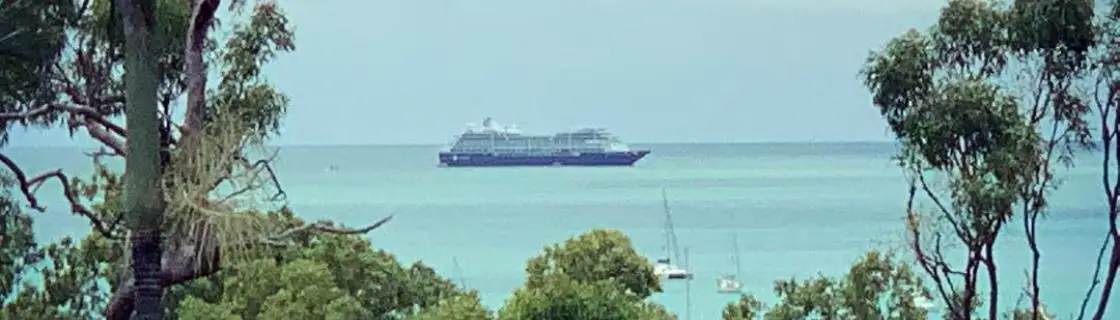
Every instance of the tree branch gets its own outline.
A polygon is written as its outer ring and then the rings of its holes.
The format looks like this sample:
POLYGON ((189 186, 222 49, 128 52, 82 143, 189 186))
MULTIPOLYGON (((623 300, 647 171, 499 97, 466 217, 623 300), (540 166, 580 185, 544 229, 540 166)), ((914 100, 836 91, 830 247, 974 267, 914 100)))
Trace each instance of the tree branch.
POLYGON ((91 137, 100 142, 105 146, 113 150, 117 155, 124 156, 126 153, 125 141, 115 137, 105 130, 105 127, 89 122, 83 122, 82 125, 86 128, 87 132, 91 137))
POLYGON ((390 221, 394 215, 389 215, 372 224, 362 228, 345 228, 335 227, 332 222, 324 220, 311 224, 306 224, 300 227, 292 228, 270 237, 266 238, 266 242, 272 243, 287 240, 297 235, 310 232, 314 232, 334 234, 359 234, 366 233, 375 229, 390 221))
POLYGON ((71 129, 78 125, 84 126, 92 137, 123 156, 125 150, 123 138, 127 137, 126 129, 112 122, 94 108, 82 105, 71 105, 52 103, 33 109, 20 112, 14 112, 0 113, 0 122, 26 120, 53 112, 68 112, 73 120, 71 129))
POLYGON ((932 189, 928 184, 923 175, 918 171, 917 176, 923 191, 935 204, 939 209, 942 214, 942 217, 948 221, 952 227, 956 235, 963 241, 970 243, 972 242, 972 238, 961 224, 954 217, 951 211, 942 202, 932 190, 932 189))
POLYGON ((119 217, 109 225, 105 224, 98 215, 81 203, 78 196, 71 187, 69 178, 59 169, 54 170, 29 178, 17 164, 4 154, 0 153, 0 162, 7 166, 13 174, 19 184, 19 188, 27 200, 31 208, 41 212, 45 211, 45 208, 39 203, 34 191, 44 182, 51 178, 56 178, 62 186, 64 195, 70 204, 70 209, 72 213, 76 213, 89 219, 94 228, 104 236, 111 239, 117 239, 116 235, 112 232, 121 219, 119 217))
MULTIPOLYGON (((930 261, 929 257, 923 252, 922 245, 919 216, 913 210, 913 204, 916 193, 916 183, 912 181, 909 189, 906 209, 909 229, 911 238, 911 247, 914 252, 919 264, 922 268, 931 278, 934 282, 937 290, 942 299, 950 305, 951 299, 944 285, 941 280, 941 273, 938 272, 938 265, 944 266, 942 270, 948 270, 948 266, 942 261, 930 261)), ((940 246, 940 238, 938 234, 937 241, 937 246, 940 246)), ((951 280, 946 279, 950 284, 951 289, 951 280)))
POLYGON ((1102 267, 1102 263, 1107 249, 1113 237, 1111 234, 1107 234, 1099 249, 1096 261, 1091 283, 1080 305, 1078 319, 1084 319, 1085 314, 1087 307, 1096 288, 1100 283, 1100 274, 1102 267))
POLYGON ((188 79, 188 90, 187 105, 185 115, 185 123, 182 128, 184 135, 189 135, 197 131, 201 130, 205 116, 206 108, 205 88, 206 84, 205 63, 203 59, 203 46, 216 11, 220 4, 221 0, 191 0, 191 22, 186 35, 185 56, 185 72, 188 79))
POLYGON ((122 127, 110 121, 99 112, 91 107, 78 105, 69 105, 53 103, 22 112, 18 112, 0 113, 0 121, 24 120, 39 116, 44 115, 50 112, 61 111, 81 116, 92 120, 98 124, 103 126, 112 132, 123 137, 127 135, 126 130, 122 127))

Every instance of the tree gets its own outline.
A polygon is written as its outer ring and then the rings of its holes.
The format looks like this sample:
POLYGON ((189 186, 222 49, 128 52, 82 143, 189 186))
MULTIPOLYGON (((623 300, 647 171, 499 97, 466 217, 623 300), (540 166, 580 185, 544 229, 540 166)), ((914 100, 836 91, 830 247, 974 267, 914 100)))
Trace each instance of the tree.
POLYGON ((1098 27, 1101 36, 1098 53, 1094 58, 1094 86, 1091 100, 1097 114, 1100 127, 1097 140, 1101 148, 1102 166, 1102 185, 1106 200, 1106 222, 1101 225, 1107 227, 1106 233, 1099 249, 1092 281, 1080 306, 1079 318, 1084 318, 1090 304, 1095 304, 1092 319, 1103 319, 1112 296, 1120 265, 1120 226, 1117 221, 1120 216, 1120 157, 1115 153, 1120 152, 1120 140, 1116 137, 1120 129, 1120 73, 1116 73, 1120 68, 1120 3, 1109 1, 1110 10, 1103 12, 1098 27), (1098 294, 1096 302, 1091 301, 1094 294, 1098 294), (1102 263, 1107 263, 1103 270, 1102 274, 1102 263))
MULTIPOLYGON (((1 152, 0 161, 10 169, 24 198, 33 209, 43 210, 33 191, 49 179, 59 180, 72 212, 85 217, 105 241, 119 241, 126 233, 154 237, 150 231, 157 230, 168 240, 158 255, 144 255, 146 249, 134 253, 133 258, 148 258, 148 272, 160 267, 164 277, 157 282, 132 277, 128 271, 110 279, 115 292, 104 312, 109 319, 124 319, 133 314, 133 299, 140 288, 156 288, 161 282, 171 286, 209 275, 236 262, 249 259, 268 247, 290 244, 292 239, 306 233, 365 233, 388 221, 388 217, 367 227, 355 229, 337 227, 326 221, 282 228, 260 215, 244 214, 247 207, 283 199, 283 192, 267 160, 250 161, 248 149, 261 146, 268 136, 275 133, 287 105, 287 97, 272 89, 260 76, 260 68, 279 53, 294 50, 289 23, 275 2, 262 2, 254 5, 249 23, 236 25, 223 49, 205 31, 213 27, 213 15, 221 2, 212 0, 186 2, 160 0, 147 19, 125 21, 161 26, 152 30, 155 71, 157 97, 159 126, 155 136, 158 165, 150 170, 159 180, 150 182, 165 188, 156 198, 166 203, 166 210, 151 209, 165 218, 152 230, 154 224, 120 226, 122 203, 105 202, 98 208, 88 206, 86 198, 118 192, 119 186, 82 184, 71 180, 61 169, 30 176, 1 152), (205 88, 203 58, 207 52, 217 53, 218 59, 211 62, 222 68, 221 81, 215 88, 205 88), (183 91, 188 93, 187 121, 180 125, 171 122, 172 107, 183 91), (232 186, 233 192, 218 195, 219 186, 232 186), (210 89, 213 100, 204 99, 210 89), (265 190, 276 190, 265 197, 265 190)), ((12 125, 35 125, 53 127, 63 123, 73 132, 82 129, 105 147, 93 156, 127 156, 125 145, 140 143, 149 136, 140 128, 129 126, 130 131, 112 121, 129 105, 143 103, 125 95, 123 83, 131 86, 147 82, 131 80, 140 73, 128 72, 125 80, 118 76, 122 60, 130 60, 118 50, 123 42, 127 51, 131 48, 129 23, 117 28, 113 11, 133 8, 127 2, 113 3, 107 0, 93 0, 76 5, 75 21, 66 31, 72 35, 64 50, 74 53, 51 63, 47 79, 51 100, 1 105, 0 121, 6 129, 12 125)), ((230 7, 239 13, 245 2, 233 0, 230 7)), ((110 174, 101 175, 103 182, 117 179, 110 174)), ((141 179, 129 173, 125 179, 141 179)), ((133 245, 143 244, 138 237, 133 245)), ((140 298, 154 297, 143 293, 140 298)))
POLYGON ((1081 304, 1079 319, 1084 319, 1087 314, 1092 314, 1092 319, 1103 319, 1113 295, 1114 286, 1117 280, 1117 273, 1120 269, 1120 227, 1117 222, 1120 212, 1120 155, 1120 140, 1116 137, 1120 129, 1120 74, 1117 73, 1120 68, 1120 4, 1116 1, 1108 1, 1108 10, 1102 12, 1097 26, 1100 33, 1099 48, 1093 58, 1092 93, 1092 104, 1098 117, 1100 131, 1096 139, 1101 150, 1102 169, 1101 179, 1105 200, 1105 223, 1101 224, 1106 229, 1093 270, 1093 278, 1081 304), (1092 313, 1087 313, 1092 303, 1092 313))
POLYGON ((910 246, 924 272, 932 278, 939 296, 955 319, 969 319, 980 306, 978 283, 984 278, 990 287, 986 300, 989 320, 999 315, 997 263, 993 254, 995 241, 1013 217, 1022 221, 1028 247, 1033 251, 1032 266, 1025 294, 1030 296, 1033 311, 1042 307, 1038 277, 1041 254, 1037 246, 1037 220, 1045 214, 1048 195, 1057 185, 1051 165, 1059 161, 1068 165, 1075 150, 1089 146, 1089 128, 1085 118, 1089 107, 1073 85, 1086 74, 1088 52, 1096 45, 1092 1, 1013 1, 1009 6, 981 0, 952 0, 942 9, 938 22, 927 32, 912 30, 891 40, 881 51, 871 53, 862 72, 874 102, 903 148, 897 160, 912 182, 907 211, 910 246), (947 260, 942 249, 951 238, 968 252, 962 263, 947 260), (915 200, 934 205, 933 213, 922 214, 914 207, 915 200), (1026 90, 1001 85, 1009 77, 1025 82, 1026 90), (945 180, 945 187, 936 186, 934 179, 945 180))
POLYGON ((833 278, 820 276, 802 281, 794 279, 774 281, 774 291, 781 301, 767 311, 759 300, 749 293, 742 295, 739 300, 728 304, 723 311, 723 320, 755 319, 761 316, 766 319, 877 319, 910 320, 927 319, 928 313, 924 306, 918 304, 919 299, 927 299, 930 294, 918 275, 914 273, 908 265, 897 260, 892 254, 871 250, 851 266, 847 274, 840 278, 833 278))
POLYGON ((423 310, 409 319, 414 320, 440 320, 445 319, 468 320, 487 320, 492 318, 492 313, 482 306, 478 295, 475 291, 470 293, 451 296, 440 300, 437 304, 423 310))
POLYGON ((661 290, 659 278, 653 273, 653 267, 646 258, 640 255, 633 249, 631 241, 621 232, 616 230, 594 229, 567 240, 563 243, 545 247, 541 254, 529 260, 526 268, 528 275, 526 286, 531 288, 541 286, 548 281, 547 277, 554 274, 563 274, 575 281, 585 283, 607 280, 611 280, 623 285, 625 290, 643 299, 661 290))
POLYGON ((727 304, 722 313, 722 319, 727 320, 752 320, 758 318, 764 308, 764 304, 751 294, 747 293, 741 295, 738 301, 727 304))
POLYGON ((515 291, 498 313, 498 319, 676 319, 659 305, 643 300, 655 292, 660 292, 660 281, 653 272, 653 266, 648 260, 636 253, 628 237, 616 230, 594 229, 567 240, 562 244, 547 246, 541 254, 529 260, 526 267, 528 278, 525 285, 515 291))

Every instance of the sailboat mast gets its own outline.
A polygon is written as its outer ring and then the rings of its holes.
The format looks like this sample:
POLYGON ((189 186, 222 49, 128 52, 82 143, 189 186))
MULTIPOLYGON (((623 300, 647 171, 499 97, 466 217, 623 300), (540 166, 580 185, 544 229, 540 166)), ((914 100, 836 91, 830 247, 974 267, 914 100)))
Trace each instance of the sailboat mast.
POLYGON ((736 279, 741 279, 741 267, 740 254, 738 244, 737 237, 735 233, 732 234, 733 242, 733 249, 735 254, 734 258, 736 279))
POLYGON ((666 250, 670 251, 675 261, 681 261, 680 257, 680 253, 677 242, 671 216, 671 212, 668 201, 665 188, 662 188, 663 207, 666 217, 666 250))
POLYGON ((672 243, 671 238, 671 218, 670 218, 666 192, 664 188, 662 188, 663 210, 665 217, 663 224, 664 237, 665 241, 665 245, 664 249, 666 253, 666 258, 670 258, 673 251, 672 243))
MULTIPOLYGON (((686 283, 686 320, 691 320, 691 307, 692 309, 691 300, 691 285, 692 277, 690 276, 685 279, 686 283)), ((685 269, 689 271, 688 250, 687 246, 684 250, 685 259, 684 261, 685 269)))
POLYGON ((461 288, 467 288, 465 281, 462 275, 461 269, 456 257, 453 257, 453 265, 455 274, 459 279, 459 284, 461 288))
POLYGON ((740 253, 738 243, 735 220, 735 213, 733 212, 729 212, 729 216, 730 224, 733 249, 734 256, 733 259, 735 266, 735 275, 736 279, 741 281, 741 266, 740 253))

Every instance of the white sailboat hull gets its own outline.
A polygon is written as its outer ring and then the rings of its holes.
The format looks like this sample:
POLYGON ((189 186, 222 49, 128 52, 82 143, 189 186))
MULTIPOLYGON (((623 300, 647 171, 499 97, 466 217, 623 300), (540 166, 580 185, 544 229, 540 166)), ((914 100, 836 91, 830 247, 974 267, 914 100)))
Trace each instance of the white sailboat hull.
POLYGON ((724 276, 717 279, 718 292, 723 293, 737 293, 741 292, 741 284, 737 279, 728 276, 724 276))
POLYGON ((684 269, 670 264, 661 263, 657 263, 654 267, 654 272, 657 276, 668 279, 687 279, 692 277, 692 273, 691 273, 684 269))

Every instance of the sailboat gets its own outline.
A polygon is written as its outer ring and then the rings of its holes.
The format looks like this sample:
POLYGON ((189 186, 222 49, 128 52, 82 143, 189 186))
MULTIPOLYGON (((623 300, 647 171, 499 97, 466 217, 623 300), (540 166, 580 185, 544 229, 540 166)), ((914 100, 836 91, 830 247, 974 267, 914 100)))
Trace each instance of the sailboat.
POLYGON ((453 267, 453 271, 455 275, 459 280, 459 286, 464 289, 468 287, 462 275, 462 271, 456 257, 452 256, 453 267))
MULTIPOLYGON (((741 272, 741 266, 737 235, 734 229, 731 233, 732 241, 732 246, 734 254, 732 258, 734 264, 735 272, 734 274, 725 274, 717 278, 717 291, 720 293, 740 293, 742 285, 739 279, 741 272)), ((733 212, 729 214, 729 223, 728 225, 734 228, 734 214, 733 212)))
POLYGON ((677 244, 677 241, 671 217, 671 213, 668 202, 665 190, 662 188, 663 208, 665 215, 665 236, 666 240, 665 251, 665 255, 657 260, 654 266, 654 271, 655 275, 669 279, 692 279, 692 274, 685 269, 672 264, 672 260, 680 261, 680 255, 677 244), (673 259, 669 258, 671 254, 673 259))
POLYGON ((733 240, 733 245, 735 253, 733 259, 735 266, 735 274, 727 274, 720 276, 717 280, 718 293, 740 293, 742 285, 738 279, 741 272, 741 268, 737 238, 734 233, 732 236, 733 240))

